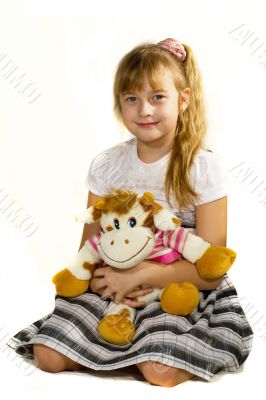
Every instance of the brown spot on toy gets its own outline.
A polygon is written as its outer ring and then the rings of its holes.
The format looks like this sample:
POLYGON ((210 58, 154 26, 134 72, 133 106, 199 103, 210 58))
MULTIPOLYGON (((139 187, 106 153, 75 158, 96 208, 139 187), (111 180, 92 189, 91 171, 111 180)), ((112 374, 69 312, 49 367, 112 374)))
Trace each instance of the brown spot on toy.
POLYGON ((153 213, 151 210, 145 219, 143 223, 143 227, 145 227, 149 228, 153 231, 157 230, 156 229, 155 223, 154 222, 153 213))
POLYGON ((181 224, 181 220, 175 217, 174 218, 173 216, 172 221, 178 228, 181 224))
POLYGON ((128 309, 126 308, 122 309, 119 313, 120 315, 127 318, 128 317, 130 317, 130 313, 128 309))
POLYGON ((156 214, 160 212, 163 208, 161 205, 155 202, 152 204, 152 208, 153 214, 156 214))
POLYGON ((88 262, 84 262, 82 266, 85 270, 89 270, 91 273, 92 275, 96 267, 96 265, 92 264, 91 264, 88 262))
POLYGON ((94 221, 96 221, 100 220, 102 214, 100 210, 99 212, 99 210, 95 208, 95 206, 93 207, 92 216, 94 221))
POLYGON ((106 227, 107 232, 108 231, 112 231, 113 229, 113 227, 109 225, 109 226, 106 227))
MULTIPOLYGON (((113 189, 110 195, 106 195, 104 198, 104 207, 102 202, 100 205, 101 211, 104 213, 111 212, 118 213, 118 215, 120 215, 127 214, 129 211, 133 206, 137 199, 137 193, 134 192, 121 189, 113 189)), ((97 206, 98 208, 98 204, 96 201, 97 206)))

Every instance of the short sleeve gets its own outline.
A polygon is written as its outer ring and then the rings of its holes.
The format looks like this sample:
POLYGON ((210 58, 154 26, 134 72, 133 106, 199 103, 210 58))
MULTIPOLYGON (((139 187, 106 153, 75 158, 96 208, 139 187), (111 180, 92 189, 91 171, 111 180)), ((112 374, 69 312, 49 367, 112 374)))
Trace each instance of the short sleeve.
POLYGON ((193 167, 192 171, 192 175, 194 182, 194 190, 200 195, 200 200, 194 202, 194 205, 198 205, 210 202, 221 198, 228 195, 229 187, 229 179, 227 169, 224 161, 220 155, 216 153, 205 150, 201 150, 199 154, 195 158, 193 167))
POLYGON ((104 151, 94 157, 89 167, 88 173, 85 182, 85 184, 89 191, 96 195, 102 196, 107 194, 109 191, 108 182, 107 178, 110 170, 111 162, 111 157, 108 151, 104 151))

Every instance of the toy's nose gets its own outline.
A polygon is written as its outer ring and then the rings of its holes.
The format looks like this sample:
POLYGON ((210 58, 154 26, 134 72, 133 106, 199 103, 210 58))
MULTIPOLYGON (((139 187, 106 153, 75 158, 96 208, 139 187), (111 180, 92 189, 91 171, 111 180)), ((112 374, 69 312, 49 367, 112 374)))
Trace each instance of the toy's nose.
MULTIPOLYGON (((125 239, 125 243, 128 244, 129 242, 129 240, 127 239, 125 239)), ((114 240, 112 240, 110 244, 113 245, 114 244, 114 240)))

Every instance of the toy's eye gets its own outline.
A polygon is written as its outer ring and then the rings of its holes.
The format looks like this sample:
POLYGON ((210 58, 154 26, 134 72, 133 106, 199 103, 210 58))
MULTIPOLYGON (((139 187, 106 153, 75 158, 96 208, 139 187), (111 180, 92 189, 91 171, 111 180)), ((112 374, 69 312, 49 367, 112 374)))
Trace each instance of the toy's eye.
POLYGON ((135 223, 137 223, 135 218, 134 217, 130 217, 128 221, 128 226, 132 228, 137 224, 135 223))
POLYGON ((114 219, 114 224, 116 229, 120 229, 119 220, 118 219, 114 219))

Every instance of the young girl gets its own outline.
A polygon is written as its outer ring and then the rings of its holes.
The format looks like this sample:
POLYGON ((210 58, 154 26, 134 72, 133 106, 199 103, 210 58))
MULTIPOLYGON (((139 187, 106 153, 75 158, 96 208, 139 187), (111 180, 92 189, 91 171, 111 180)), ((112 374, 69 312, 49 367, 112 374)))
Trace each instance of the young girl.
MULTIPOLYGON (((227 274, 220 279, 209 281, 200 278, 194 265, 183 259, 166 266, 155 262, 142 262, 129 271, 132 280, 124 273, 115 271, 106 264, 96 270, 88 292, 75 298, 56 297, 54 312, 14 335, 9 344, 19 354, 35 358, 38 367, 46 371, 78 370, 86 367, 97 370, 111 370, 135 364, 148 383, 170 387, 196 376, 209 381, 218 371, 235 372, 250 354, 253 333, 238 300, 237 293, 227 274), (138 286, 163 287, 173 282, 182 282, 186 280, 193 282, 201 292, 201 299, 197 308, 187 317, 175 316, 163 312, 157 300, 144 307, 137 297, 146 293, 151 289, 139 290, 138 286), (137 308, 136 321, 137 332, 132 344, 122 346, 112 345, 99 338, 97 325, 114 294, 125 303, 137 308), (132 292, 132 281, 136 285, 132 292)), ((89 188, 88 207, 113 187, 128 189, 141 193, 151 191, 158 202, 181 218, 184 226, 213 244, 226 246, 227 212, 227 178, 220 156, 203 148, 206 126, 200 76, 190 47, 172 39, 166 39, 156 44, 144 43, 134 48, 121 59, 116 72, 114 83, 114 110, 118 118, 133 135, 132 139, 107 149, 94 158, 90 166, 87 182, 89 188)), ((99 223, 85 225, 80 248, 89 236, 99 231, 99 223)))

